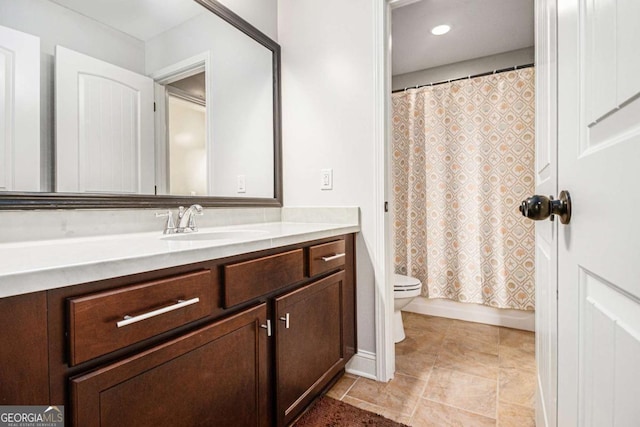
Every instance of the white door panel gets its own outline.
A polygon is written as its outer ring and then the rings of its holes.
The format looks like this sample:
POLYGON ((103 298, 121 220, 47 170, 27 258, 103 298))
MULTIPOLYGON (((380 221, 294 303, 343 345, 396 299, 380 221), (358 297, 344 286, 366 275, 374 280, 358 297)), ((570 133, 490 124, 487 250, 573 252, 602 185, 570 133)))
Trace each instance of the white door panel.
POLYGON ((640 43, 640 3, 636 0, 560 0, 558 9, 559 41, 559 187, 570 191, 573 202, 573 216, 570 224, 559 229, 559 309, 558 313, 559 349, 559 375, 558 408, 559 426, 637 426, 640 418, 640 369, 637 362, 640 358, 640 234, 636 213, 640 207, 640 193, 637 188, 640 172, 637 163, 640 158, 640 84, 638 80, 640 43))
POLYGON ((625 102, 640 92, 640 55, 638 54, 640 47, 640 26, 637 21, 640 14, 640 2, 637 0, 617 0, 617 42, 616 47, 618 60, 617 61, 617 99, 619 103, 625 102))
MULTIPOLYGON (((556 427, 557 346, 557 222, 545 221, 537 221, 536 226, 536 248, 535 252, 536 272, 536 359, 538 376, 536 420, 539 426, 556 427)), ((556 66, 556 34, 555 19, 550 19, 556 15, 554 1, 538 1, 536 5, 536 175, 536 194, 547 195, 557 195, 557 180, 556 91, 557 84, 556 66)))
POLYGON ((8 28, 0 26, 0 191, 40 191, 40 41, 38 37, 8 28))
POLYGON ((582 319, 580 333, 583 343, 583 365, 581 370, 583 397, 581 404, 581 418, 584 426, 635 426, 640 418, 640 407, 637 403, 640 392, 640 370, 637 365, 640 355, 640 308, 638 302, 616 289, 616 286, 582 269, 580 275, 580 289, 584 296, 581 302, 581 315, 582 319))
POLYGON ((61 192, 116 193, 154 194, 155 173, 153 106, 154 89, 152 79, 94 58, 57 46, 56 51, 56 108, 57 176, 56 189, 61 192))

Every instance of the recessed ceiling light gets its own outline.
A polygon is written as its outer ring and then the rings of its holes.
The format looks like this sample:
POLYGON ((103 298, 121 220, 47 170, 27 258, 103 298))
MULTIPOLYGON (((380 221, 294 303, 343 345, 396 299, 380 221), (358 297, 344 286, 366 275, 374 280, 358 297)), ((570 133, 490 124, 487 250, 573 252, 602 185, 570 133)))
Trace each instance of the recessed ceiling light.
POLYGON ((431 32, 432 34, 437 36, 445 34, 449 32, 451 28, 449 25, 439 25, 431 29, 431 32))

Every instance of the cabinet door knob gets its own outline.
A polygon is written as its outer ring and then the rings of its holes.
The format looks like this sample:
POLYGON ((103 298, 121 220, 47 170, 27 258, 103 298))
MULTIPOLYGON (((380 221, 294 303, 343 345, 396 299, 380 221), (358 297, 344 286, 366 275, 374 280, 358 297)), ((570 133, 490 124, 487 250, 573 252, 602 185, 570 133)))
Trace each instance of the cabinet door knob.
POLYGON ((288 329, 289 329, 290 325, 290 314, 288 313, 286 313, 284 317, 280 317, 279 320, 285 322, 285 328, 288 329))
POLYGON ((265 324, 260 325, 260 327, 267 330, 267 336, 270 337, 272 336, 271 320, 267 320, 266 322, 266 326, 265 324))

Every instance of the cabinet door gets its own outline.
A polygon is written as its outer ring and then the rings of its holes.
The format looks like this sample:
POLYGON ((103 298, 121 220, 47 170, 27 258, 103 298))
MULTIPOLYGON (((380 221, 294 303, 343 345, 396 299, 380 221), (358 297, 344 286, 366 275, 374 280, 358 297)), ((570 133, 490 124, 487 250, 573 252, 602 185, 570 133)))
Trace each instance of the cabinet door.
POLYGON ((37 292, 5 298, 0 298, 0 323, 2 330, 0 337, 0 405, 41 405, 51 403, 49 392, 47 350, 47 321, 46 292, 37 292))
POLYGON ((259 326, 266 323, 266 304, 261 305, 220 321, 121 361, 70 380, 73 426, 123 427, 128 426, 269 426, 269 413, 267 333, 259 326))
POLYGON ((276 299, 276 325, 277 412, 278 426, 287 425, 311 402, 322 389, 344 366, 345 347, 343 337, 344 324, 343 307, 343 288, 346 274, 342 271, 276 299))

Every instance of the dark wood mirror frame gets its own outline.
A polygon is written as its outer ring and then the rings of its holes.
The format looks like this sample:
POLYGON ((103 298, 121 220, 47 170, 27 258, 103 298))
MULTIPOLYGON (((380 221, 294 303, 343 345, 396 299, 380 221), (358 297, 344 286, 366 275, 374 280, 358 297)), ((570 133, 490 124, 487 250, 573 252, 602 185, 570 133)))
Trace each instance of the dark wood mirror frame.
POLYGON ((280 47, 276 42, 216 0, 193 0, 273 52, 273 113, 274 125, 273 129, 274 153, 274 198, 256 198, 152 195, 88 194, 68 193, 24 192, 12 192, 0 193, 0 210, 31 209, 103 209, 126 208, 150 208, 173 207, 180 205, 188 205, 195 202, 206 207, 281 207, 283 202, 282 185, 281 124, 280 47))

